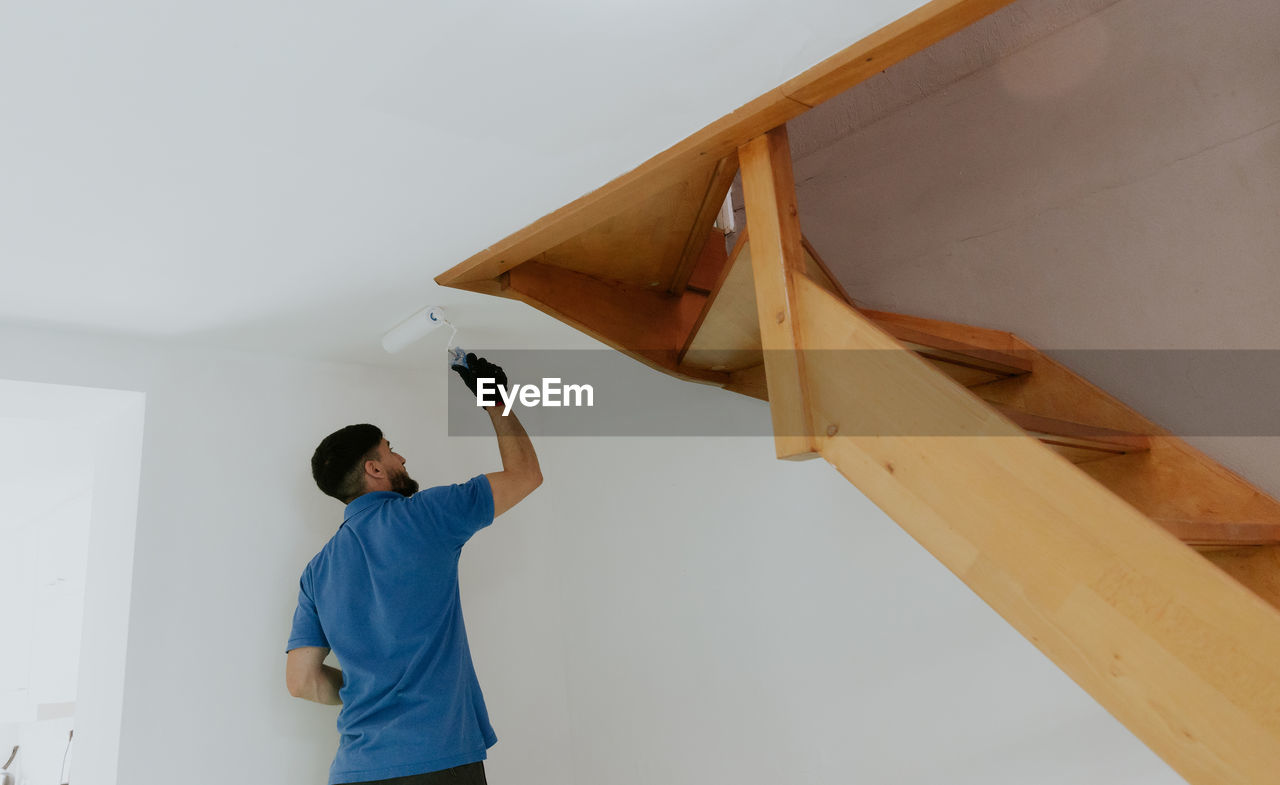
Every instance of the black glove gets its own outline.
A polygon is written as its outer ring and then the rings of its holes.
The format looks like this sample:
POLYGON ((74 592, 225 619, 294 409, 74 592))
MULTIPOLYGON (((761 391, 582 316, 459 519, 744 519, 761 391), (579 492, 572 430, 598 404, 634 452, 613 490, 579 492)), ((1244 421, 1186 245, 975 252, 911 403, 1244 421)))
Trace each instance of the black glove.
MULTIPOLYGON (((501 367, 473 353, 467 353, 466 358, 466 364, 453 364, 450 369, 456 371, 473 395, 477 394, 477 379, 494 379, 497 386, 505 390, 509 384, 505 373, 501 367)), ((492 385, 486 385, 486 390, 496 406, 501 404, 501 394, 496 391, 492 385)))

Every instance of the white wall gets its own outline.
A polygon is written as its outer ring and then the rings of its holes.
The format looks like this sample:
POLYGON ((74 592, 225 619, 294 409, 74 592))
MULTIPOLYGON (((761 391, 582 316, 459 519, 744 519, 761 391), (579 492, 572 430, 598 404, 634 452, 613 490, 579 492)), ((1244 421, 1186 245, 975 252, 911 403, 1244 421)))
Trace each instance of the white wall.
MULTIPOLYGON (((1047 349, 1280 349, 1280 279, 1274 267, 1280 252, 1280 52, 1280 6, 1270 0, 1122 0, 795 162, 803 230, 854 297, 872 307, 1010 330, 1047 349)), ((1195 438, 1190 440, 1274 495, 1280 493, 1280 438, 1195 438)), ((1171 390, 1143 384, 1115 366, 1080 369, 1095 382, 1173 429, 1197 425, 1161 417, 1171 390)))
POLYGON ((88 443, 64 425, 0 417, 2 442, 17 447, 0 458, 0 488, 7 502, 6 519, 0 519, 0 597, 5 619, 0 640, 0 752, 5 758, 16 744, 22 751, 9 770, 19 785, 59 781, 75 710, 87 565, 93 472, 88 443))
MULTIPOLYGON (((899 784, 1176 783, 1181 780, 826 464, 777 462, 768 439, 635 439, 625 440, 550 440, 539 446, 549 479, 527 512, 541 519, 524 524, 531 538, 551 534, 559 579, 558 614, 563 617, 575 784, 615 784, 723 782, 752 784, 878 782, 899 784)), ((724 393, 690 386, 691 397, 724 393)), ((523 782, 518 771, 494 783, 523 782)))
MULTIPOLYGON (((190 350, 174 344, 146 343, 19 328, 0 329, 0 368, 12 379, 140 390, 148 395, 138 508, 118 782, 139 785, 179 780, 193 784, 226 782, 229 766, 253 782, 323 782, 336 744, 335 709, 293 700, 284 688, 284 651, 301 569, 339 525, 342 505, 316 492, 309 475, 309 459, 316 442, 331 430, 353 421, 376 421, 392 436, 421 482, 451 482, 497 467, 496 447, 484 440, 463 440, 433 453, 444 441, 443 376, 190 350)), ((536 662, 539 678, 504 679, 494 673, 494 712, 508 747, 546 757, 548 772, 530 771, 529 783, 562 782, 554 762, 565 760, 562 669, 558 634, 545 632, 521 643, 519 663, 536 662)), ((521 597, 530 592, 523 584, 487 587, 520 574, 528 555, 514 551, 482 565, 463 559, 467 594, 521 597)), ((509 651, 508 627, 525 621, 509 601, 495 603, 501 648, 473 632, 476 650, 509 651)), ((107 773, 78 770, 78 782, 116 782, 107 773)))
MULTIPOLYGON (((82 570, 82 601, 66 597, 84 623, 68 620, 72 627, 60 643, 69 649, 54 657, 28 638, 33 660, 40 660, 40 669, 59 658, 69 670, 70 684, 64 679, 37 700, 35 725, 23 729, 20 777, 57 779, 73 714, 77 737, 73 758, 82 765, 76 781, 85 785, 113 783, 119 747, 139 468, 142 442, 143 395, 133 392, 0 380, 0 411, 27 424, 28 434, 9 441, 0 488, 6 500, 6 513, 20 519, 71 493, 88 497, 88 543, 82 570), (20 488, 6 487, 16 481, 20 488)), ((0 346, 16 349, 33 347, 0 342, 0 346)), ((28 611, 42 615, 48 608, 32 607, 28 611)), ((75 529, 87 523, 80 518, 75 529)))

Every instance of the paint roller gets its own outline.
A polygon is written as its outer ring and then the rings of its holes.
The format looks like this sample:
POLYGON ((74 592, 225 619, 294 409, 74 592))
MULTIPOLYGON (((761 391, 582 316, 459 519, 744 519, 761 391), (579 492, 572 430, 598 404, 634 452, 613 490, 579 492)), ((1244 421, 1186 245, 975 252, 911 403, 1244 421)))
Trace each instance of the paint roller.
POLYGON ((382 347, 389 353, 396 353, 443 325, 449 326, 452 331, 446 346, 449 356, 449 366, 467 366, 465 349, 452 344, 458 331, 445 317, 443 309, 436 306, 428 306, 410 316, 385 333, 382 339, 382 347))
POLYGON ((0 770, 0 785, 13 785, 14 779, 13 774, 8 771, 17 756, 20 749, 19 745, 15 745, 8 759, 0 770))

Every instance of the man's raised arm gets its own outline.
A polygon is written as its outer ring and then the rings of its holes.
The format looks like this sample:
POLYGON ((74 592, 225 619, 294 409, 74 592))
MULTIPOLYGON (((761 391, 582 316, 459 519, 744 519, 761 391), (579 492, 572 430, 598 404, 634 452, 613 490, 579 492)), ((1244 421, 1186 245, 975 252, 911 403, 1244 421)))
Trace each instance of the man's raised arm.
MULTIPOLYGON (((491 420, 498 442, 503 471, 486 474, 492 490, 494 505, 494 517, 501 515, 527 496, 542 483, 542 476, 537 456, 529 436, 512 411, 503 416, 504 407, 499 397, 495 397, 496 405, 484 407, 491 420)), ((478 379, 494 379, 494 386, 506 387, 508 382, 504 371, 498 366, 473 354, 467 354, 465 365, 454 365, 452 369, 457 372, 474 396, 478 379)))
POLYGON ((535 451, 530 438, 514 413, 502 417, 501 406, 486 408, 497 436, 503 471, 486 474, 492 490, 494 505, 494 517, 501 515, 527 496, 541 484, 543 478, 535 451))

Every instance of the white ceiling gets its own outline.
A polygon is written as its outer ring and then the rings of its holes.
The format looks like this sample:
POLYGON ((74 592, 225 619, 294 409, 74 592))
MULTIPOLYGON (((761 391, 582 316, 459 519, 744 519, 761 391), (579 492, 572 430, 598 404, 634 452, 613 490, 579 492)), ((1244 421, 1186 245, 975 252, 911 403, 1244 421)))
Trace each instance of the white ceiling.
POLYGON ((124 0, 0 4, 0 168, 0 321, 176 338, 204 344, 381 363, 380 334, 423 304, 444 304, 471 343, 535 340, 541 319, 523 305, 436 288, 431 277, 484 247, 634 166, 708 123, 920 4, 919 0, 877 2, 738 0, 557 1, 507 4, 232 0, 194 4, 124 0))

